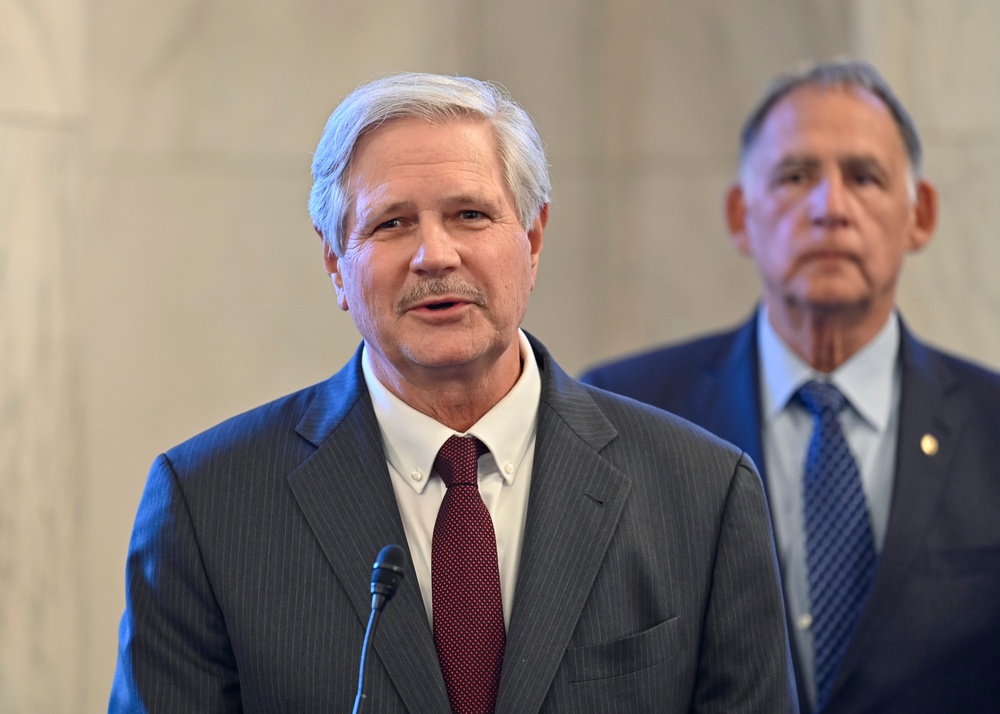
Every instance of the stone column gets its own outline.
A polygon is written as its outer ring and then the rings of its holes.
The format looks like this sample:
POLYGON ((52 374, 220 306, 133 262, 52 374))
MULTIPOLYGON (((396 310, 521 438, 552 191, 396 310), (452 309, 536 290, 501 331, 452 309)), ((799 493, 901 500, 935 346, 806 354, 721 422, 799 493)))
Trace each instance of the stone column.
POLYGON ((72 281, 78 169, 82 132, 79 112, 82 23, 75 0, 50 0, 16 4, 0 2, 0 711, 9 714, 76 711, 76 697, 81 684, 80 512, 83 475, 80 470, 79 378, 72 281))
POLYGON ((923 254, 909 258, 898 297, 904 316, 922 337, 995 368, 1000 367, 1000 282, 995 278, 1000 254, 997 232, 1000 218, 1000 87, 995 80, 1000 70, 1000 53, 994 39, 1000 31, 1000 5, 990 0, 960 0, 948 4, 931 0, 887 0, 877 3, 857 0, 857 54, 872 61, 893 85, 913 115, 923 137, 925 174, 938 188, 940 196, 940 219, 934 240, 923 254))

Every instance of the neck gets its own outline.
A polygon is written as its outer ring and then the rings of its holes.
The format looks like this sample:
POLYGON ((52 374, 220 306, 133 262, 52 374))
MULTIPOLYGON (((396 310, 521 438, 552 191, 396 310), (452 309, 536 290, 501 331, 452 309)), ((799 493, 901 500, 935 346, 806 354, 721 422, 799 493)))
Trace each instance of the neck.
POLYGON ((520 378, 521 370, 520 343, 516 339, 510 348, 488 366, 466 366, 447 368, 424 368, 407 375, 393 369, 387 369, 377 360, 372 360, 373 372, 386 388, 409 406, 459 433, 465 433, 508 393, 520 378))
POLYGON ((872 312, 868 311, 783 304, 776 307, 768 304, 768 320, 777 334, 794 352, 814 369, 824 373, 831 373, 875 338, 888 319, 891 311, 872 312))

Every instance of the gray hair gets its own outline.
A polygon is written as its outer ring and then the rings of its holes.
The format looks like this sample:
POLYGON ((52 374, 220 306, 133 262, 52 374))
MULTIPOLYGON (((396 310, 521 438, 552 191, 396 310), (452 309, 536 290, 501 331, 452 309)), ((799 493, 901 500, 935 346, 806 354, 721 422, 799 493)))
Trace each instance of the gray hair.
POLYGON ((312 171, 314 181, 309 201, 309 211, 314 225, 338 256, 343 254, 346 244, 346 216, 351 197, 348 192, 349 170, 358 141, 367 132, 392 119, 415 117, 435 123, 463 117, 483 118, 490 123, 496 136, 499 158, 506 183, 512 193, 520 225, 528 230, 550 198, 551 185, 543 145, 531 118, 500 86, 470 78, 419 73, 402 73, 375 80, 356 89, 343 100, 330 116, 314 156, 312 171))
POLYGON ((770 83, 762 97, 744 124, 741 134, 741 146, 740 163, 744 165, 770 112, 779 101, 796 89, 806 86, 825 88, 858 88, 866 90, 881 100, 893 117, 902 138, 909 160, 911 177, 920 176, 922 169, 922 151, 921 142, 913 119, 885 80, 872 65, 866 62, 847 58, 836 58, 825 62, 817 62, 778 76, 770 83))

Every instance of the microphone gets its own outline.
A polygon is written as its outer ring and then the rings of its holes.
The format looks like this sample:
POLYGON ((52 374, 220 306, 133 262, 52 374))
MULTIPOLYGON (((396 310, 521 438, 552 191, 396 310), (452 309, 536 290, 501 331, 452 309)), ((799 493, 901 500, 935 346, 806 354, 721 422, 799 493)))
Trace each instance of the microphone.
POLYGON ((381 549, 375 560, 371 582, 372 603, 370 616, 363 643, 357 693, 352 714, 361 714, 366 698, 364 690, 367 665, 370 659, 371 645, 379 616, 387 603, 391 600, 404 576, 407 563, 406 552, 398 545, 390 544, 381 549))
POLYGON ((405 574, 405 568, 407 564, 407 557, 405 551, 398 545, 390 544, 381 549, 374 564, 371 582, 372 602, 372 609, 381 611, 394 595, 405 574))

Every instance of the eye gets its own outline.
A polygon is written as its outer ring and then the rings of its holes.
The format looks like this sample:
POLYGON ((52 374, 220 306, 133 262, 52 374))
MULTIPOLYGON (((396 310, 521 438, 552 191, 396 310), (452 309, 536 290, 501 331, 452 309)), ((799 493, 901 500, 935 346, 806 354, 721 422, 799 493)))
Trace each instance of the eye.
POLYGON ((771 185, 775 188, 790 187, 795 187, 807 185, 814 177, 814 172, 810 166, 797 162, 790 162, 778 167, 773 176, 771 185))
POLYGON ((394 218, 379 224, 375 227, 374 232, 385 230, 393 230, 391 229, 399 228, 402 224, 401 220, 397 218, 394 218))
POLYGON ((778 183, 789 185, 798 185, 806 182, 808 175, 804 170, 785 171, 778 176, 778 183))
POLYGON ((471 209, 460 211, 460 217, 465 220, 476 220, 480 219, 485 218, 485 214, 481 211, 471 209))
POLYGON ((860 170, 854 172, 850 177, 855 184, 864 186, 869 185, 881 185, 881 180, 879 176, 873 172, 864 170, 860 170))

